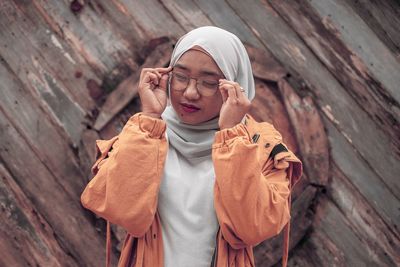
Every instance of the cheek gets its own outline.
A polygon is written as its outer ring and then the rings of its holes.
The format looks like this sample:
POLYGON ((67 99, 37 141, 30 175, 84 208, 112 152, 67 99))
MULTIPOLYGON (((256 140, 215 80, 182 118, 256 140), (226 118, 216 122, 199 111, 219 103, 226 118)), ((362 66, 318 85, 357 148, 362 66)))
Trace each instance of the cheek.
POLYGON ((178 95, 176 91, 171 90, 170 93, 170 101, 172 105, 174 105, 179 102, 180 96, 181 95, 178 95))
POLYGON ((217 115, 221 112, 220 111, 222 104, 222 96, 220 95, 218 96, 217 96, 211 100, 210 101, 208 105, 209 107, 208 109, 212 115, 217 115))

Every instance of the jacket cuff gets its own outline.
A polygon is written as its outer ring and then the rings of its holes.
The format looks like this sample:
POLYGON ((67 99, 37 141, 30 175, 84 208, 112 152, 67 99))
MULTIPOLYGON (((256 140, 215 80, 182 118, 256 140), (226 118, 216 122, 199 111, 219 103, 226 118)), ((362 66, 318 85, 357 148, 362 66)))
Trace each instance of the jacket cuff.
POLYGON ((239 123, 233 127, 224 129, 217 132, 216 132, 215 136, 215 140, 214 142, 215 146, 219 146, 222 144, 227 143, 225 144, 231 143, 234 139, 242 137, 246 140, 250 141, 250 136, 245 125, 241 123, 239 123))
POLYGON ((154 118, 143 114, 143 113, 140 112, 135 114, 128 120, 129 125, 130 124, 137 125, 142 132, 143 132, 149 133, 149 137, 156 138, 160 139, 164 137, 164 135, 166 128, 166 122, 161 119, 154 118))

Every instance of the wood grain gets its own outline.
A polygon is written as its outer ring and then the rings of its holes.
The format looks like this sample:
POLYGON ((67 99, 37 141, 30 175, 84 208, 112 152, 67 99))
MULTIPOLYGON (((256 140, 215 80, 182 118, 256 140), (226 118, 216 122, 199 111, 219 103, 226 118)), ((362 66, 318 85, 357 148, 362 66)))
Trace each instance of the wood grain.
MULTIPOLYGON (((206 25, 219 26, 237 35, 245 45, 251 61, 256 84, 256 97, 253 101, 251 113, 257 120, 271 122, 282 133, 285 143, 303 160, 305 175, 293 191, 292 222, 289 266, 400 266, 400 259, 397 251, 400 244, 399 220, 400 174, 400 90, 399 31, 400 25, 398 3, 393 0, 378 1, 328 0, 315 1, 235 0, 218 1, 122 0, 100 1, 41 0, 25 1, 0 1, 0 220, 0 266, 103 266, 105 258, 105 222, 81 207, 79 198, 84 186, 91 178, 90 169, 95 157, 95 139, 107 139, 118 134, 130 116, 140 111, 140 99, 136 93, 136 85, 141 68, 166 65, 178 38, 195 27, 206 25)), ((254 248, 258 266, 280 266, 282 236, 278 235, 254 248)), ((113 267, 116 263, 125 232, 122 228, 113 225, 113 267)))

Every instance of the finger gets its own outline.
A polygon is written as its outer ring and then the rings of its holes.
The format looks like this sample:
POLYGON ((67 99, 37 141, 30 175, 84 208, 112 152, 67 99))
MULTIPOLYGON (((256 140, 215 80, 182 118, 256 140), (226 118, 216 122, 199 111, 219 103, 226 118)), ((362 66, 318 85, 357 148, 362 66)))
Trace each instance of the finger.
POLYGON ((161 73, 164 73, 169 72, 168 68, 143 68, 142 70, 142 74, 145 74, 149 72, 156 74, 159 78, 160 80, 162 75, 161 73))
POLYGON ((235 86, 235 84, 238 84, 236 82, 230 81, 226 79, 219 79, 219 83, 222 84, 229 84, 235 86))
POLYGON ((145 74, 144 81, 146 83, 152 83, 156 85, 160 84, 159 83, 159 79, 158 77, 155 73, 149 72, 148 72, 145 74))
POLYGON ((228 84, 232 85, 235 89, 236 94, 238 101, 245 100, 247 97, 245 93, 245 90, 241 87, 239 83, 227 80, 223 80, 222 83, 224 84, 228 84))
POLYGON ((163 75, 159 74, 161 73, 156 70, 154 70, 153 73, 156 74, 159 79, 161 79, 161 76, 163 75))
POLYGON ((166 71, 173 68, 171 67, 173 66, 169 66, 167 67, 161 67, 155 68, 155 70, 160 71, 166 71))
POLYGON ((234 104, 236 104, 238 100, 238 98, 236 94, 236 90, 233 85, 225 83, 221 85, 221 88, 223 88, 227 91, 228 97, 227 101, 231 101, 234 104))
POLYGON ((156 71, 154 70, 156 69, 147 68, 143 68, 141 74, 141 78, 143 75, 143 80, 146 82, 150 82, 151 79, 147 78, 151 76, 153 76, 148 74, 151 73, 152 73, 156 75, 159 79, 161 78, 161 74, 156 71))
POLYGON ((167 73, 171 71, 172 70, 172 66, 168 66, 170 67, 162 68, 156 68, 154 69, 160 73, 167 73))
POLYGON ((233 104, 237 104, 238 100, 238 96, 237 96, 235 87, 231 85, 230 84, 228 91, 228 96, 229 94, 228 102, 230 98, 230 100, 231 100, 233 104))
POLYGON ((237 96, 238 96, 239 101, 242 100, 246 99, 248 97, 245 94, 245 92, 243 88, 238 84, 236 85, 238 86, 235 86, 237 96))
POLYGON ((160 80, 160 84, 159 86, 162 90, 166 91, 167 90, 168 82, 168 78, 169 78, 168 74, 163 74, 160 80))
POLYGON ((160 78, 161 78, 161 74, 155 69, 149 68, 150 69, 145 69, 145 73, 151 73, 155 74, 160 78))
POLYGON ((228 97, 228 93, 226 89, 226 88, 220 86, 219 89, 221 93, 223 102, 224 103, 227 101, 228 97))

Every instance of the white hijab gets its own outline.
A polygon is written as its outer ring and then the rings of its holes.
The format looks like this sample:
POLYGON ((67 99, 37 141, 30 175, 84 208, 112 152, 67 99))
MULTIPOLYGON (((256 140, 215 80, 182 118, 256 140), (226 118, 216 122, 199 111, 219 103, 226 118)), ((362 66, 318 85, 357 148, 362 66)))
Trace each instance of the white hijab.
MULTIPOLYGON (((174 49, 171 57, 170 66, 174 66, 185 52, 195 46, 199 46, 205 50, 214 60, 224 75, 227 80, 238 82, 245 90, 246 95, 251 101, 254 97, 255 93, 255 87, 250 60, 243 44, 237 36, 227 31, 217 27, 211 26, 205 26, 190 31, 179 39, 174 49)), ((206 157, 211 155, 211 150, 214 139, 215 132, 219 130, 218 121, 219 117, 197 125, 191 125, 182 123, 171 105, 166 108, 161 117, 166 121, 167 127, 167 134, 169 142, 176 150, 186 158, 190 159, 206 157)))

